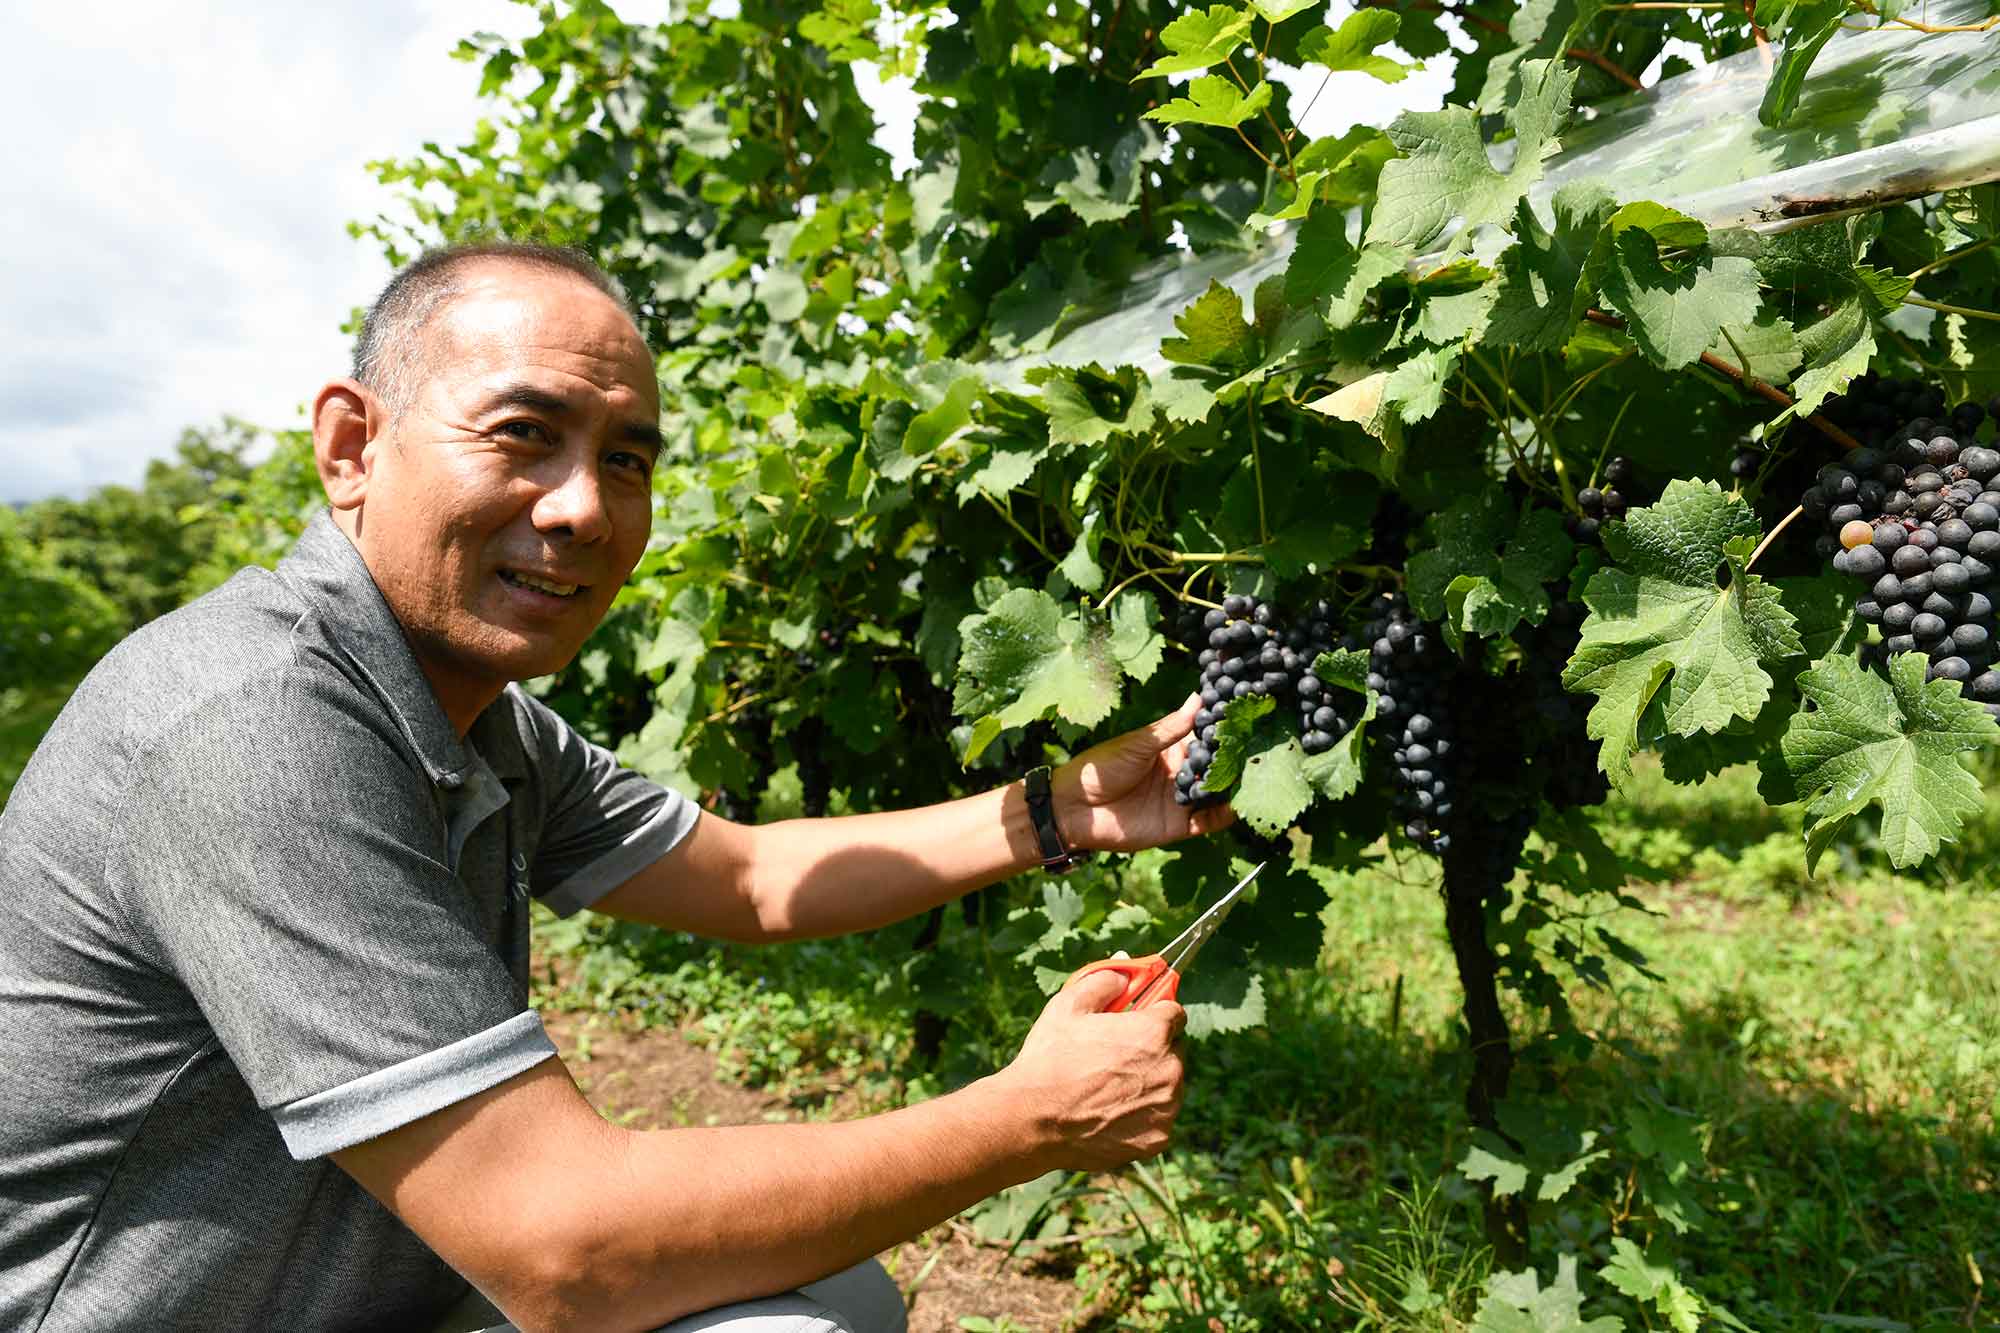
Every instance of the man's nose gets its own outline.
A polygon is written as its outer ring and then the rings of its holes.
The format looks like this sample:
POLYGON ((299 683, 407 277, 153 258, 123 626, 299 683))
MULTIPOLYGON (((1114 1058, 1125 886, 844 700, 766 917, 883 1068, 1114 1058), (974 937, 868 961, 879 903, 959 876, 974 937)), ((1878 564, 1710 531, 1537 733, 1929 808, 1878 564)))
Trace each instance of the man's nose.
POLYGON ((598 541, 610 535, 610 519, 595 461, 593 457, 564 460, 559 473, 536 501, 533 512, 534 525, 544 533, 566 532, 572 540, 583 543, 598 541))

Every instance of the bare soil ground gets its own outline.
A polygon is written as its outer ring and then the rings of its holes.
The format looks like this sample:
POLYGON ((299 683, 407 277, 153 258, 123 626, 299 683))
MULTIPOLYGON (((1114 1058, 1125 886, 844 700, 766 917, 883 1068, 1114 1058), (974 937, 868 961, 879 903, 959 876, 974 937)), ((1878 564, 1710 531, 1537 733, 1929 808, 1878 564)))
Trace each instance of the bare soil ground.
MULTIPOLYGON (((546 1026, 584 1094, 606 1119, 635 1128, 747 1124, 804 1119, 806 1112, 783 1097, 717 1077, 715 1057, 669 1028, 647 1026, 617 1014, 544 1012, 546 1026)), ((1112 1326, 1104 1311, 1089 1309, 1067 1275, 1035 1267, 983 1242, 967 1225, 951 1221, 879 1257, 906 1296, 910 1333, 961 1333, 963 1317, 981 1316, 1001 1328, 1052 1332, 1112 1326)), ((816 1114, 838 1118, 844 1109, 838 1101, 816 1114)))

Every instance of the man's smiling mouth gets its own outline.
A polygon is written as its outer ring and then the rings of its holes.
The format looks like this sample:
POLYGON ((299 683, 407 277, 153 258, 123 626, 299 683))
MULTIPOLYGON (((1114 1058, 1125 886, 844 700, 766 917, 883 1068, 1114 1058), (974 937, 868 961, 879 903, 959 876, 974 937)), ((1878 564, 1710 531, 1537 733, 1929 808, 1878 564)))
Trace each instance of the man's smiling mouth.
POLYGON ((583 584, 558 582, 523 572, 501 569, 498 576, 511 585, 558 597, 569 597, 575 594, 583 584))

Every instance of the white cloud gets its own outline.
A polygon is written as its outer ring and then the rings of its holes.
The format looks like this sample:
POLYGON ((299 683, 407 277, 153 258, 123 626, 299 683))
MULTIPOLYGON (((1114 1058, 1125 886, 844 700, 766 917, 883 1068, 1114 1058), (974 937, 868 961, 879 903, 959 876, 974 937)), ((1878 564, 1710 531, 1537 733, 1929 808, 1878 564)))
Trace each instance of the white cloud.
POLYGON ((8 409, 8 441, 0 447, 0 501, 137 481, 148 459, 168 455, 182 428, 232 413, 271 425, 297 424, 300 407, 349 355, 340 324, 388 275, 382 259, 344 232, 349 219, 370 217, 389 201, 364 168, 366 160, 411 152, 425 139, 463 137, 475 118, 478 69, 449 58, 459 38, 477 29, 532 31, 533 10, 476 0, 376 1, 337 7, 275 6, 228 0, 208 5, 30 6, 15 15, 13 68, 0 90, 0 116, 16 131, 0 154, 9 188, 0 206, 0 347, 0 408, 8 409))

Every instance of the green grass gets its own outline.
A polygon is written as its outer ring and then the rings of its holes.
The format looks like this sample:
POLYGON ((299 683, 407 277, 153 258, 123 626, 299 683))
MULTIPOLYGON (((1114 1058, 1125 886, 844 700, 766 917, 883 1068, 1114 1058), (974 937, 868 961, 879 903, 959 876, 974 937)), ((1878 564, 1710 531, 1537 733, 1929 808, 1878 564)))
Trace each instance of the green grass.
MULTIPOLYGON (((1991 1327, 1990 1277, 2000 1276, 2000 911, 1981 869, 1968 857, 1929 883, 1871 868, 1867 847, 1830 854, 1818 880, 1806 879, 1796 830, 1754 800, 1754 774, 1726 773, 1692 793, 1643 775, 1632 797, 1602 819, 1607 838, 1661 878, 1632 887, 1649 912, 1619 911, 1614 925, 1661 980, 1613 964, 1608 986, 1569 989, 1586 1047, 1552 1041, 1521 1005, 1509 1010, 1521 1055, 1513 1092, 1603 1150, 1555 1201, 1533 1205, 1532 1253, 1548 1281, 1561 1254, 1575 1255, 1586 1316, 1614 1316, 1630 1329, 1671 1327, 1658 1305, 1624 1296, 1600 1275, 1623 1243, 1643 1251, 1698 1297, 1757 1330, 1991 1327)), ((1440 902, 1416 860, 1399 883, 1385 869, 1337 877, 1319 969, 1270 979, 1268 1023, 1196 1048, 1179 1149, 1149 1169, 1102 1182, 1067 1182, 1035 1224, 1072 1237, 1045 1251, 1115 1315, 1102 1327, 1458 1329, 1472 1327, 1489 1269, 1477 1190, 1456 1169, 1473 1145, 1462 1104, 1467 1071, 1440 902)), ((545 992, 547 1002, 641 1004, 717 1044, 748 1078, 799 1085, 867 1077, 876 1104, 929 1093, 1005 1057, 1036 1006, 999 984, 958 1008, 941 1059, 921 1068, 909 1056, 910 1013, 933 996, 902 932, 791 949, 720 949, 682 938, 568 922, 544 940, 582 983, 545 992)), ((975 955, 953 913, 945 940, 961 963, 975 955)), ((1008 1214, 994 1208, 981 1223, 1004 1231, 1008 1214)))

